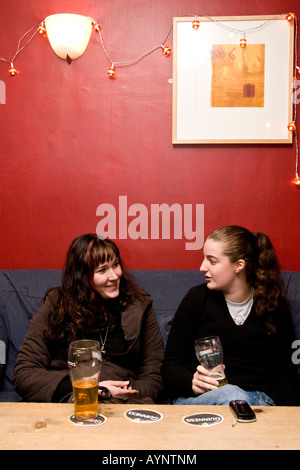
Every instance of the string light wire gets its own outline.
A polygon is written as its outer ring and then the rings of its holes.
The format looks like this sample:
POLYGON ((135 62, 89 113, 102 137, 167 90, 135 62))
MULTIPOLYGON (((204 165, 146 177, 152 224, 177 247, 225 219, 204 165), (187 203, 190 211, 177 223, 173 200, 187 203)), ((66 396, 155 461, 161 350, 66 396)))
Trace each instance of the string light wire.
POLYGON ((8 60, 2 57, 0 57, 0 60, 10 64, 14 64, 13 63, 20 52, 26 48, 38 32, 38 29, 37 29, 39 25, 35 26, 34 26, 31 28, 19 39, 17 49, 15 54, 11 60, 8 60), (35 29, 34 33, 32 35, 29 39, 26 44, 24 44, 21 48, 21 44, 22 40, 34 29, 35 29))
MULTIPOLYGON (((297 47, 298 29, 297 17, 295 15, 294 22, 295 26, 294 45, 294 77, 296 81, 297 73, 299 68, 297 63, 298 61, 298 51, 297 47)), ((296 159, 295 166, 295 179, 294 181, 296 185, 299 185, 300 183, 298 172, 299 160, 299 153, 298 138, 297 127, 294 132, 295 138, 296 159)), ((293 103, 294 105, 294 121, 296 124, 297 114, 297 100, 295 96, 294 97, 293 103)))
POLYGON ((96 32, 100 33, 99 34, 100 41, 104 52, 108 59, 111 63, 112 64, 112 68, 117 65, 118 66, 127 66, 135 64, 139 62, 144 58, 160 48, 161 48, 161 44, 164 45, 168 38, 172 30, 173 26, 171 26, 163 42, 159 45, 155 46, 149 50, 144 53, 133 59, 122 61, 116 61, 111 58, 104 44, 103 37, 102 38, 101 28, 98 28, 96 32))
POLYGON ((245 35, 247 33, 258 30, 263 28, 267 25, 281 17, 283 15, 276 15, 273 17, 267 20, 263 23, 254 27, 243 30, 241 30, 225 24, 218 20, 214 18, 209 16, 204 16, 191 14, 185 16, 192 16, 198 19, 199 18, 206 19, 216 24, 216 26, 227 30, 233 32, 245 35))

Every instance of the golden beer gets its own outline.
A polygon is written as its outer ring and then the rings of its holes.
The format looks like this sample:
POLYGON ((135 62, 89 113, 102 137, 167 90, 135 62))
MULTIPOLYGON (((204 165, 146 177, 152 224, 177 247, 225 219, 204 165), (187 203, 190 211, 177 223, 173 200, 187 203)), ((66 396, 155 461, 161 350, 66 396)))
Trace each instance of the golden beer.
POLYGON ((77 419, 84 420, 90 420, 96 418, 98 415, 98 381, 93 379, 89 379, 85 380, 77 380, 73 383, 74 403, 74 413, 77 419))
POLYGON ((218 382, 218 387, 220 387, 224 385, 228 384, 227 378, 226 377, 224 373, 213 372, 215 373, 211 373, 211 377, 217 380, 218 382))

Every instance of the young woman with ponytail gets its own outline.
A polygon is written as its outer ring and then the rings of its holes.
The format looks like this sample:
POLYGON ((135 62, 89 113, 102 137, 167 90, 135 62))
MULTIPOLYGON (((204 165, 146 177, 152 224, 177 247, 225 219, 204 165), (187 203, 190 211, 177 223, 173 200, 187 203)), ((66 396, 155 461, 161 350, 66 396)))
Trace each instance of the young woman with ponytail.
POLYGON ((233 224, 215 230, 208 236, 203 249, 204 258, 200 269, 205 275, 206 283, 191 289, 180 304, 173 320, 169 336, 162 370, 167 394, 171 397, 174 404, 207 404, 224 405, 235 399, 247 400, 250 405, 300 405, 300 390, 297 372, 291 360, 294 331, 289 309, 283 295, 280 271, 274 249, 268 237, 262 233, 252 233, 245 228, 233 224), (210 372, 198 363, 194 349, 194 341, 199 338, 217 335, 223 344, 225 372, 229 384, 217 388, 218 382, 210 376, 210 372))

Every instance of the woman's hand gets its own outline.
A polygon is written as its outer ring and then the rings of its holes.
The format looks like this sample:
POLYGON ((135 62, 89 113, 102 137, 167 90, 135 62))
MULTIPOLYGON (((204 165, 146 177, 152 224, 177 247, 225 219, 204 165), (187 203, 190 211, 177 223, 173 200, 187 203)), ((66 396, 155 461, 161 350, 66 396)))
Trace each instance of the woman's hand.
POLYGON ((214 389, 218 387, 218 381, 210 376, 210 371, 199 365, 196 370, 195 374, 193 376, 192 385, 192 389, 195 394, 198 395, 214 389))
POLYGON ((133 394, 140 393, 136 390, 133 390, 131 386, 130 385, 130 381, 119 381, 107 380, 109 381, 105 381, 99 382, 99 386, 106 387, 110 392, 112 396, 112 397, 119 396, 125 394, 133 394))

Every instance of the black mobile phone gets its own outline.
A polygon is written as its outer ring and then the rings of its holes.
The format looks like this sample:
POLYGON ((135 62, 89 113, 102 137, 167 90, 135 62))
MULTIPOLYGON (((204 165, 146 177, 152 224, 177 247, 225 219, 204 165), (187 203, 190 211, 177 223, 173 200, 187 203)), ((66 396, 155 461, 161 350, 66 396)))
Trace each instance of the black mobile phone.
POLYGON ((238 422, 252 422, 256 421, 256 416, 254 412, 250 406, 247 402, 248 401, 240 400, 234 400, 229 403, 229 406, 235 417, 238 422))

